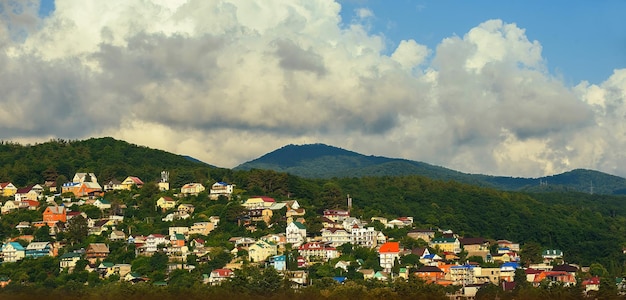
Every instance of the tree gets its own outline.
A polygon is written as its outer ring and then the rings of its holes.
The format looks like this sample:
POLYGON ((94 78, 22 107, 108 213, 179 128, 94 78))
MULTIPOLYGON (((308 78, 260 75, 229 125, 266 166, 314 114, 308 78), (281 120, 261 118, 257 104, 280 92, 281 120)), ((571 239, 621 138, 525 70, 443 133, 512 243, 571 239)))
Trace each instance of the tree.
POLYGON ((528 242, 522 246, 520 253, 520 259, 523 264, 527 266, 530 264, 539 263, 543 260, 541 254, 542 249, 541 245, 535 242, 528 242))
POLYGON ((34 241, 39 242, 50 242, 52 239, 50 235, 50 228, 47 224, 35 230, 34 235, 34 241))
POLYGON ((73 245, 76 243, 80 243, 85 240, 88 235, 88 227, 87 220, 81 215, 77 215, 69 220, 68 222, 66 236, 67 240, 73 245))

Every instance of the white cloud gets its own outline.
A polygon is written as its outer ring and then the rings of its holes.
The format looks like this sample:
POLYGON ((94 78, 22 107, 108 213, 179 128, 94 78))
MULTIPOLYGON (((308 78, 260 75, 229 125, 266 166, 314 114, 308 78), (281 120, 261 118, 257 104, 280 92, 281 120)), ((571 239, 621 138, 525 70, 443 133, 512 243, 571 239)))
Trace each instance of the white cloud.
POLYGON ((333 1, 256 1, 234 0, 208 1, 98 1, 56 0, 56 11, 46 19, 19 23, 20 16, 0 18, 0 87, 5 95, 0 100, 0 138, 21 141, 47 140, 51 137, 74 138, 108 135, 135 143, 196 157, 214 165, 232 167, 289 143, 322 142, 363 153, 419 160, 465 171, 502 175, 538 176, 584 166, 626 176, 617 166, 626 162, 619 150, 624 146, 626 131, 622 117, 626 114, 626 70, 618 70, 600 86, 583 83, 571 89, 547 72, 540 42, 528 40, 522 28, 493 19, 478 25, 466 34, 445 39, 433 50, 413 40, 403 40, 390 56, 385 55, 385 37, 368 32, 369 25, 358 23, 375 15, 367 9, 356 13, 357 23, 341 23, 339 4, 333 1), (14 39, 14 24, 32 24, 19 29, 24 39, 14 39))

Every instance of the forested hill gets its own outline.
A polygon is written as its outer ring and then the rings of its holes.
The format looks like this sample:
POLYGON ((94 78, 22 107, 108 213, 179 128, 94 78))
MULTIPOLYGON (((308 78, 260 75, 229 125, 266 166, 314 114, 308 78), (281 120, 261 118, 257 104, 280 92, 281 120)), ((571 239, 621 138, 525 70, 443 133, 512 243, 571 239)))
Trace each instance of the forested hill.
POLYGON ((540 178, 528 178, 493 176, 477 174, 469 174, 421 162, 402 159, 363 155, 352 151, 322 144, 309 144, 307 145, 288 145, 264 155, 256 159, 237 166, 235 170, 263 169, 289 173, 298 176, 309 178, 334 178, 377 176, 396 176, 419 175, 438 180, 451 180, 481 186, 505 190, 529 191, 538 192, 571 191, 601 194, 626 194, 626 179, 596 171, 579 169, 564 173, 540 178))
POLYGON ((159 179, 161 171, 166 170, 170 171, 170 178, 178 178, 185 180, 193 178, 194 169, 212 167, 206 164, 188 157, 137 145, 108 137, 103 138, 95 138, 79 141, 53 140, 43 143, 32 145, 21 145, 16 143, 6 142, 0 143, 0 182, 11 182, 17 186, 21 187, 29 184, 42 183, 46 180, 65 182, 77 172, 94 172, 100 182, 114 178, 121 180, 128 176, 136 176, 145 181, 155 181, 159 179))

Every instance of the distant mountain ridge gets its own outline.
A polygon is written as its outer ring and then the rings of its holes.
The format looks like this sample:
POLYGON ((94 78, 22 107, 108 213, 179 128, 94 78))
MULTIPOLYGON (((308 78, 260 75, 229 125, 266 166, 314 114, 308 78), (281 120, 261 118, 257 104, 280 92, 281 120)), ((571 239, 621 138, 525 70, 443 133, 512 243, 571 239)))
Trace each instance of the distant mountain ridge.
POLYGON ((290 144, 268 153, 256 159, 244 163, 234 168, 236 170, 265 169, 288 173, 298 176, 310 178, 354 177, 377 176, 399 176, 418 175, 440 180, 452 180, 465 183, 504 190, 510 190, 536 192, 545 191, 573 191, 603 194, 626 194, 626 179, 616 176, 592 170, 578 169, 555 175, 537 178, 506 177, 464 173, 439 166, 432 165, 422 162, 378 156, 368 156, 352 151, 319 143, 315 144, 296 145, 290 144))

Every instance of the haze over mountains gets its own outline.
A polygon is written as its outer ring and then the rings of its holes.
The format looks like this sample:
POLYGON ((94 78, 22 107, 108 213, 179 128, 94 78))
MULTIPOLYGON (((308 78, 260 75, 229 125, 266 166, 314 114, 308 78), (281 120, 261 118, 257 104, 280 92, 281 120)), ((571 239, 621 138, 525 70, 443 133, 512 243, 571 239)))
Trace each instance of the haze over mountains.
POLYGON ((626 179, 616 176, 592 170, 578 169, 555 175, 537 178, 529 178, 494 176, 478 174, 469 174, 421 162, 402 159, 377 156, 368 156, 347 150, 323 144, 308 144, 306 145, 288 145, 266 154, 258 158, 235 167, 234 170, 266 169, 289 173, 295 175, 308 178, 354 177, 371 176, 396 176, 419 175, 434 179, 449 180, 506 190, 543 191, 556 191, 561 190, 605 194, 626 194, 626 179))

